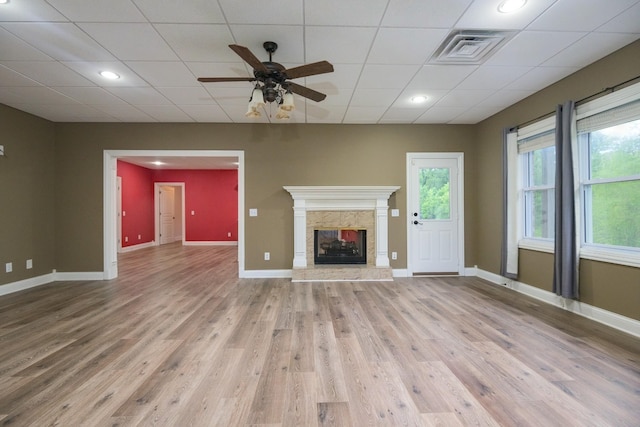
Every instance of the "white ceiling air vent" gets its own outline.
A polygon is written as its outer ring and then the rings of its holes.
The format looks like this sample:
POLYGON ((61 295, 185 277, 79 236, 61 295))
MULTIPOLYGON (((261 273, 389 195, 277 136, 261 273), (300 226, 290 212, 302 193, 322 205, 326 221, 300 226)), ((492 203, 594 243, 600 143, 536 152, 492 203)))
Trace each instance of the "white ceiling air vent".
POLYGON ((478 30, 458 30, 451 33, 445 40, 434 54, 429 62, 437 64, 480 64, 487 60, 497 49, 497 47, 503 44, 515 34, 514 32, 478 30))

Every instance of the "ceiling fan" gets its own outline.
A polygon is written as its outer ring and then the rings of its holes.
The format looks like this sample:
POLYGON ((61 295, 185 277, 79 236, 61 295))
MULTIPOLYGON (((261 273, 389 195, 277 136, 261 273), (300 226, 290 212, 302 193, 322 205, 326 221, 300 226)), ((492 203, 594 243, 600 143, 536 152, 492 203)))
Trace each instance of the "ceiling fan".
MULTIPOLYGON (((253 68, 254 77, 201 77, 196 80, 204 83, 215 82, 224 82, 247 81, 256 83, 252 96, 252 102, 257 105, 266 102, 277 102, 280 106, 286 105, 284 109, 290 112, 293 108, 291 92, 317 102, 324 100, 327 95, 290 81, 292 79, 327 73, 334 71, 333 65, 326 61, 321 61, 287 69, 280 64, 272 61, 272 56, 278 46, 276 42, 268 41, 262 45, 269 54, 269 61, 262 62, 246 47, 234 44, 228 45, 232 50, 253 68)), ((246 114, 250 117, 252 110, 254 118, 260 115, 250 104, 250 111, 246 114)))

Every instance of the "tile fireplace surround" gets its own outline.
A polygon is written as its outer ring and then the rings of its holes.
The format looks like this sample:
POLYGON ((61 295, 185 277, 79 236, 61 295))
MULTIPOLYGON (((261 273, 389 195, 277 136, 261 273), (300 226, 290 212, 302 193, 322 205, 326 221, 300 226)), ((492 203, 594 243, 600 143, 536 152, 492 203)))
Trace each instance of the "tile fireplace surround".
POLYGON ((294 202, 294 252, 292 282, 302 281, 343 280, 349 281, 364 280, 393 281, 388 254, 388 198, 401 187, 397 186, 287 186, 282 187, 291 194, 294 202), (355 228, 367 230, 367 265, 315 265, 313 257, 313 231, 320 228, 355 228))

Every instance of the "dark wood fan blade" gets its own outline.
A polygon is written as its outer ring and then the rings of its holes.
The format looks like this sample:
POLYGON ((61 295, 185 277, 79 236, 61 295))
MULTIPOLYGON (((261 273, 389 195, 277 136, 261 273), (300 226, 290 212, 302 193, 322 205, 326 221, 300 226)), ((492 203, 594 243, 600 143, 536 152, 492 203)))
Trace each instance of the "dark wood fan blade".
POLYGON ((268 74, 268 70, 264 64, 246 47, 238 45, 233 44, 228 46, 246 62, 253 67, 254 70, 258 70, 268 74))
POLYGON ((253 77, 201 77, 197 79, 197 80, 204 83, 211 82, 230 82, 249 81, 253 81, 257 80, 253 77))
POLYGON ((304 65, 288 69, 284 71, 287 77, 291 79, 315 75, 326 73, 329 73, 334 71, 333 65, 326 61, 321 61, 313 63, 304 65))
POLYGON ((322 93, 316 91, 292 82, 287 82, 287 87, 293 92, 299 95, 312 100, 319 102, 325 99, 326 95, 322 93))

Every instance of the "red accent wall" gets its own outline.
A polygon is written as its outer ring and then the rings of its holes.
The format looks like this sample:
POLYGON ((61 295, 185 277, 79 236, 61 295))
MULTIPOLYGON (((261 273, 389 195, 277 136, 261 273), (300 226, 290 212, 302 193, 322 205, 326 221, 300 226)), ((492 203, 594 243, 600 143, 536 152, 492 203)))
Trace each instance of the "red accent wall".
POLYGON ((126 214, 122 216, 122 235, 121 237, 122 247, 130 246, 153 241, 154 237, 154 225, 153 221, 154 209, 154 198, 153 191, 152 170, 125 162, 118 160, 117 165, 117 174, 122 180, 122 211, 126 214), (127 243, 124 237, 128 237, 127 243))
POLYGON ((157 183, 168 182, 184 182, 185 212, 185 241, 237 241, 238 217, 238 210, 237 203, 238 197, 237 186, 238 182, 237 170, 152 170, 153 181, 157 183), (230 231, 231 237, 227 236, 230 231))

